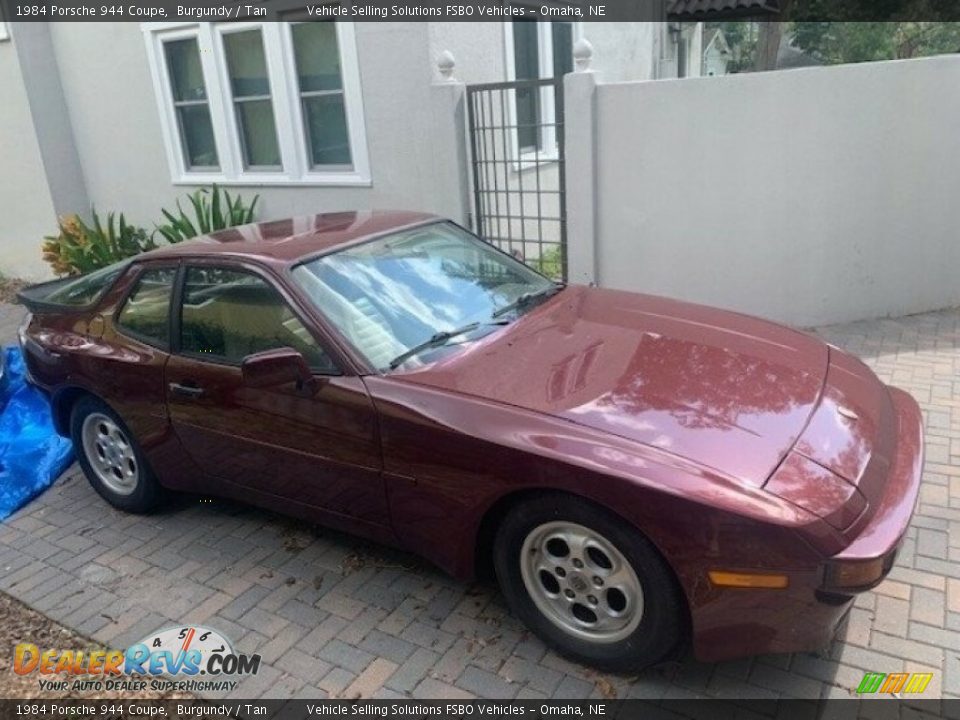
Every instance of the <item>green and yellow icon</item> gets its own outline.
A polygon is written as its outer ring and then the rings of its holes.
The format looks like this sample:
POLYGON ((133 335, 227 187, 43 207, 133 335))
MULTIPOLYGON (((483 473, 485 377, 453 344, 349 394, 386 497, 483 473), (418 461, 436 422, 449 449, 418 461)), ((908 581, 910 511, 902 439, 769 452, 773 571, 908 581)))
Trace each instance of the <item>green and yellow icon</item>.
POLYGON ((909 673, 905 672, 885 674, 868 672, 864 676, 856 691, 859 694, 916 694, 924 692, 933 677, 933 673, 909 673))

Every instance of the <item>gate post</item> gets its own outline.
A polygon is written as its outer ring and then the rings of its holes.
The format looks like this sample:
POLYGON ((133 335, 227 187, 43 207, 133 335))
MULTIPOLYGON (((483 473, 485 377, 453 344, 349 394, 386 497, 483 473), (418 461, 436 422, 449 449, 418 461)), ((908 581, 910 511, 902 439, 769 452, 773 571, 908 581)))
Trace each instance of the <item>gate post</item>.
POLYGON ((592 55, 592 46, 583 38, 575 44, 574 53, 577 69, 564 77, 564 108, 565 130, 567 247, 568 278, 572 282, 582 284, 595 284, 599 282, 597 261, 596 172, 595 166, 597 137, 596 118, 596 96, 597 75, 589 68, 592 55))
POLYGON ((441 80, 432 84, 430 96, 432 116, 432 138, 437 148, 432 155, 434 172, 436 197, 434 203, 437 213, 446 216, 468 228, 470 207, 467 148, 465 85, 454 77, 455 61, 450 51, 444 51, 437 59, 437 67, 441 80))

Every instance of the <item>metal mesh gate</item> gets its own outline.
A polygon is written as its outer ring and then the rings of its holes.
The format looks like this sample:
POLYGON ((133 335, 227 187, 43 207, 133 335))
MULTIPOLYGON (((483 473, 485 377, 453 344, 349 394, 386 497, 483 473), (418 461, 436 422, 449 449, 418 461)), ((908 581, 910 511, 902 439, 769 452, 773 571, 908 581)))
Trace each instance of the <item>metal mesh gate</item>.
POLYGON ((467 95, 474 205, 474 228, 480 236, 547 275, 559 280, 567 280, 563 92, 562 78, 469 85, 467 95))

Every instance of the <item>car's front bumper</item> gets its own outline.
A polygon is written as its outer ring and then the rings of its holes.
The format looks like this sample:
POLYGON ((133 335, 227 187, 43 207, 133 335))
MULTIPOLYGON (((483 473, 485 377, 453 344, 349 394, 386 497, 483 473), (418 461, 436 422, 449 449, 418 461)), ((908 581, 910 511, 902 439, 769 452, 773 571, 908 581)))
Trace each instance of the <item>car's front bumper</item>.
POLYGON ((897 449, 891 461, 884 492, 869 521, 845 549, 827 560, 822 567, 808 572, 791 573, 789 586, 783 590, 724 590, 700 619, 701 630, 694 633, 694 651, 699 660, 712 661, 757 654, 795 652, 819 649, 829 644, 850 608, 855 594, 881 583, 891 569, 904 538, 917 503, 922 473, 924 443, 921 412, 916 402, 909 394, 895 388, 889 388, 897 419, 897 449), (854 568, 857 585, 837 586, 837 568, 854 568))
POLYGON ((915 400, 901 389, 889 388, 898 423, 897 450, 892 461, 884 494, 879 501, 869 522, 846 548, 831 559, 825 574, 824 589, 841 592, 858 592, 870 589, 880 583, 892 568, 916 506, 922 474, 924 444, 921 412, 915 400))

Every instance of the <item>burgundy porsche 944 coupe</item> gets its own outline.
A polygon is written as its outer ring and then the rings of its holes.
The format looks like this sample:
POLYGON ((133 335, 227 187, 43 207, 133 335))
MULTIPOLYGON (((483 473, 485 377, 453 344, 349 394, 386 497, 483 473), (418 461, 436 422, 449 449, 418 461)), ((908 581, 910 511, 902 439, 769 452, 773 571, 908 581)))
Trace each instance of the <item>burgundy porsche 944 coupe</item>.
POLYGON ((34 286, 21 294, 30 312, 20 334, 31 381, 49 394, 57 429, 73 439, 82 468, 97 492, 118 509, 148 512, 166 489, 232 497, 413 550, 461 579, 491 569, 514 612, 546 641, 575 659, 613 670, 647 666, 689 644, 703 660, 822 647, 829 641, 857 593, 874 586, 889 573, 919 495, 923 447, 920 411, 908 394, 885 385, 860 361, 809 335, 747 316, 657 297, 553 282, 445 219, 417 213, 333 213, 245 226, 151 252, 88 275, 34 286))

